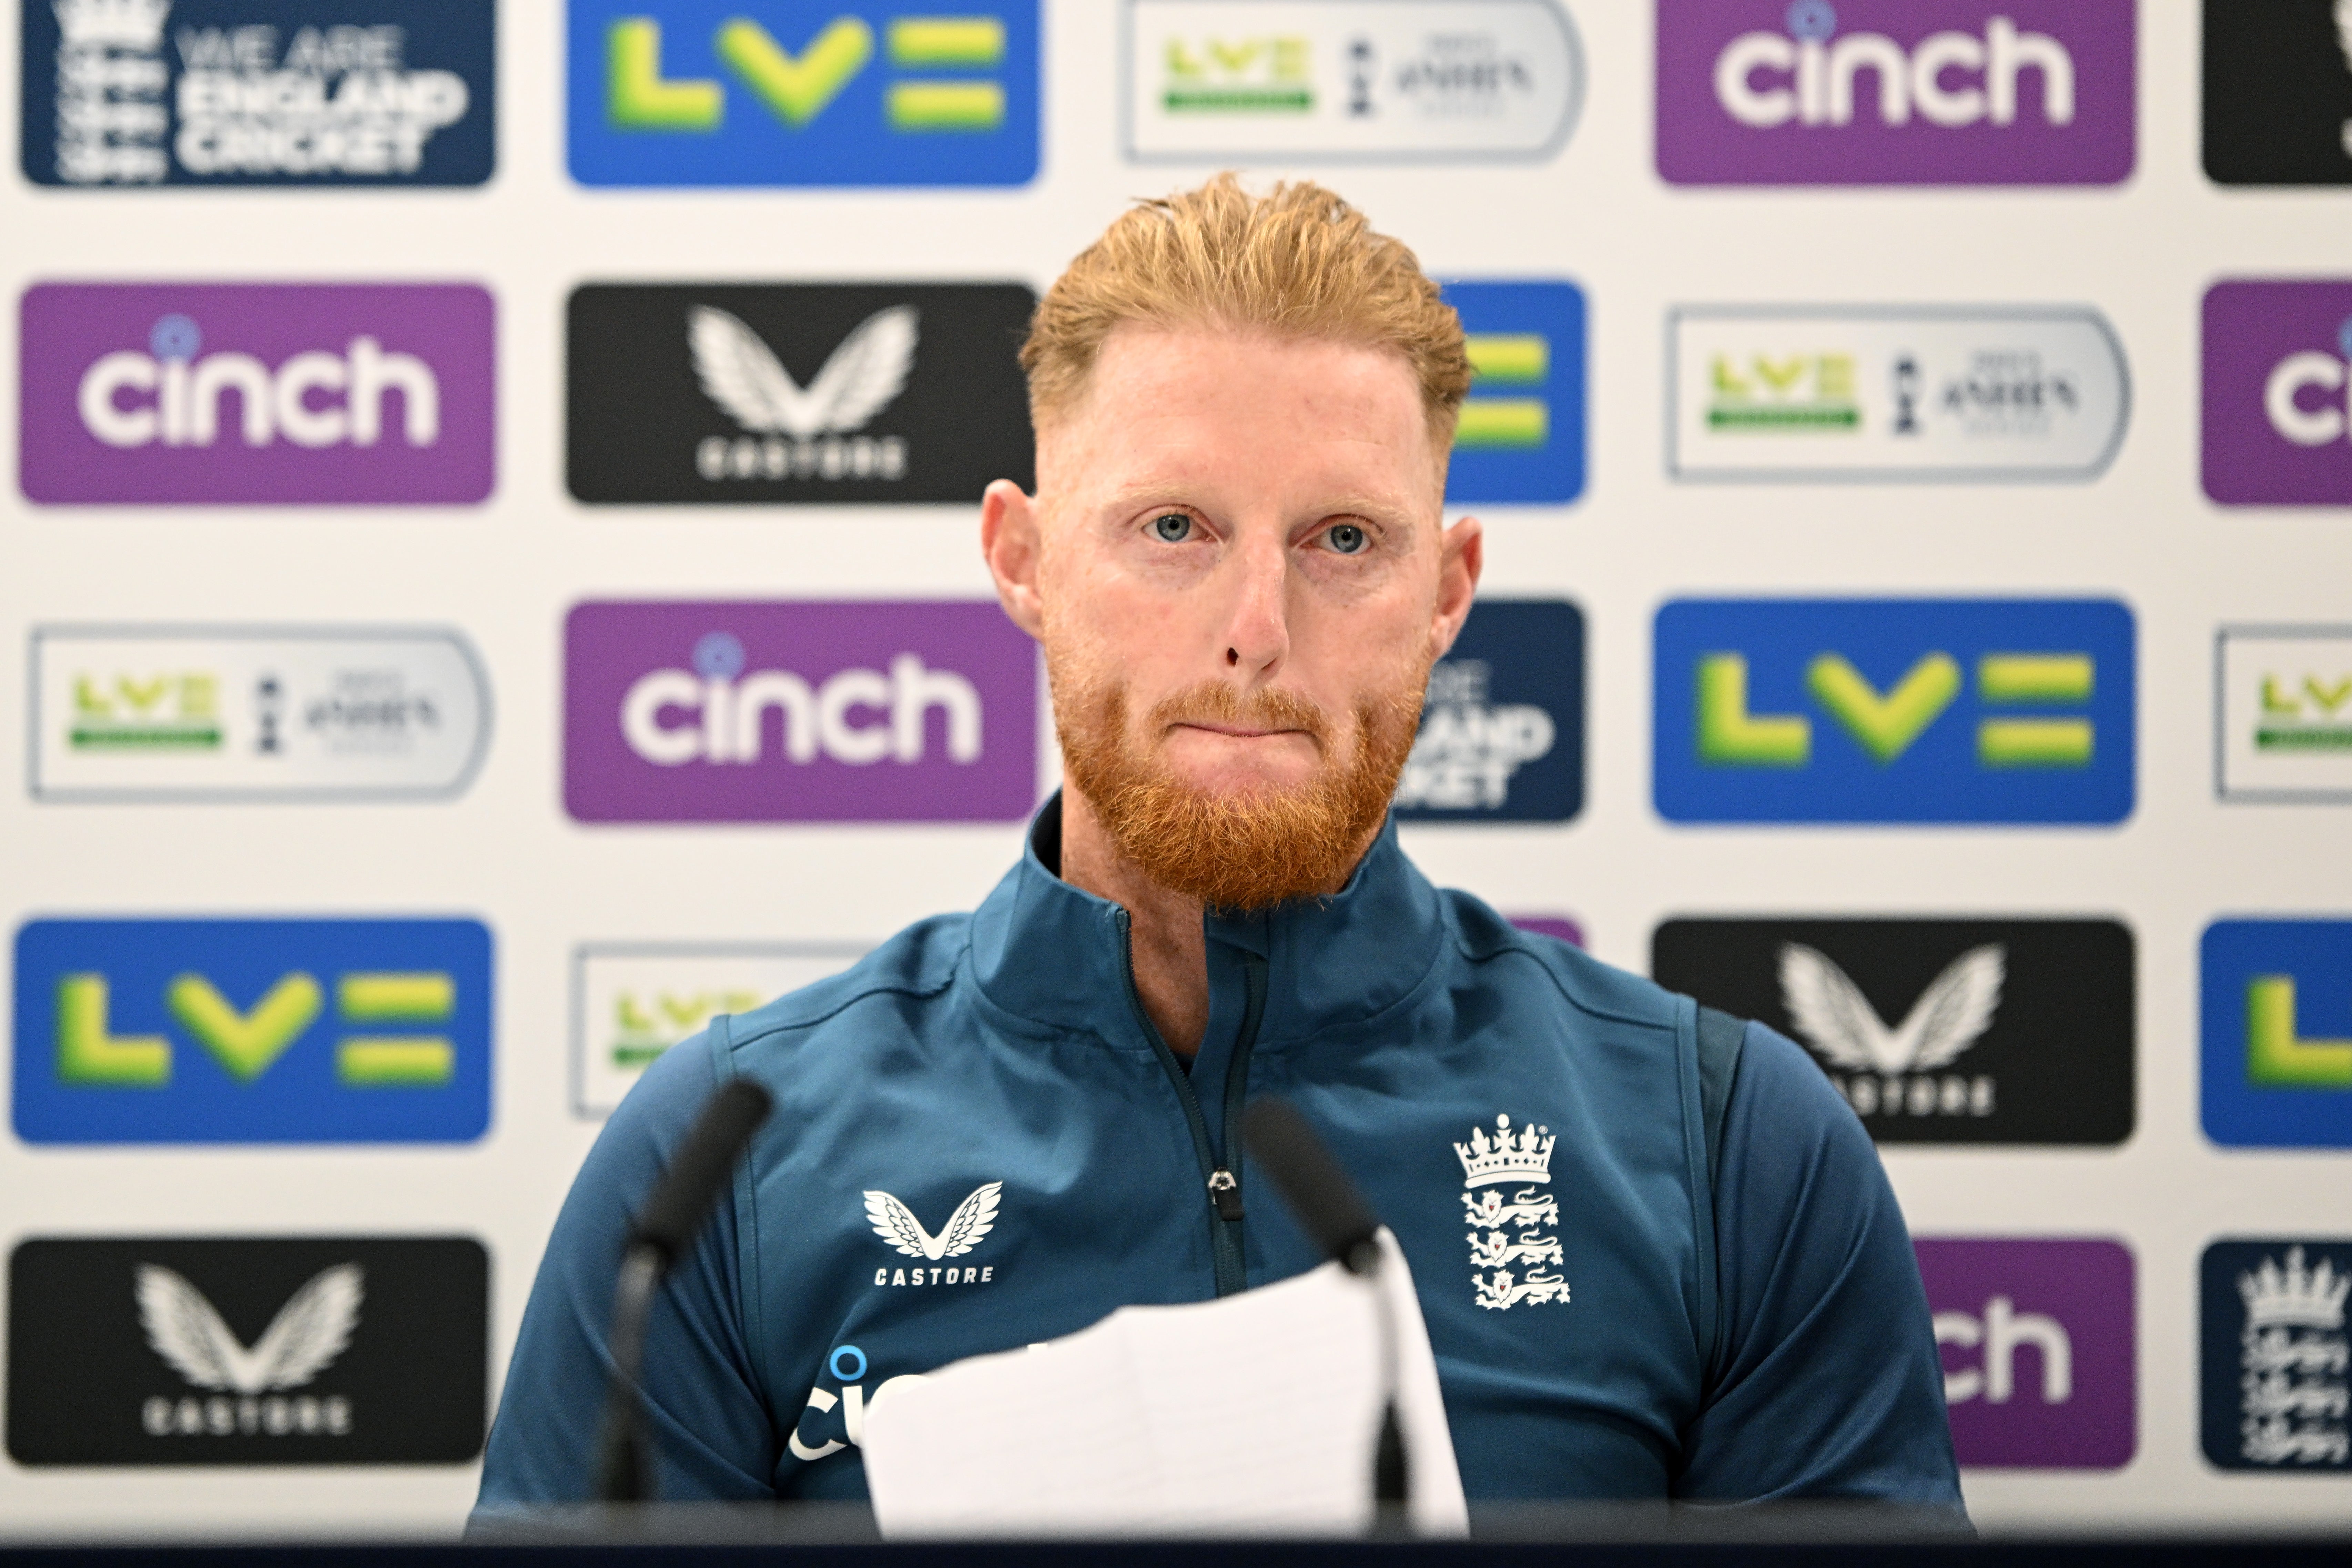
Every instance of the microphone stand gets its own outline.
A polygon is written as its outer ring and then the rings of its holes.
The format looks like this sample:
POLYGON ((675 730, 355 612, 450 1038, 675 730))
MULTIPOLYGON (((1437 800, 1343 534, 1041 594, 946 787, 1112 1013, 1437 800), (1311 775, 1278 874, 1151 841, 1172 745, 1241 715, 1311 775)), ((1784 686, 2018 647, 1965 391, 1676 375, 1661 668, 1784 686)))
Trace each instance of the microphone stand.
POLYGON ((713 1095, 678 1146, 668 1168, 634 1219, 618 1276, 608 1345, 614 1366, 596 1448, 595 1495, 601 1502, 641 1502, 654 1498, 653 1447, 645 1426, 640 1377, 650 1313, 660 1281, 689 1247, 756 1131, 772 1108, 768 1092, 745 1079, 732 1079, 713 1095))
POLYGON ((646 1331, 655 1294, 667 1268, 658 1249, 641 1242, 630 1246, 619 1270, 609 1342, 613 1369, 598 1443, 600 1463, 595 1495, 606 1503, 646 1501, 653 1494, 650 1445, 645 1432, 640 1378, 646 1331))
POLYGON ((1381 1224, 1346 1173, 1297 1111, 1282 1100, 1262 1100, 1252 1102, 1244 1114, 1244 1133, 1251 1156, 1268 1172, 1301 1226, 1324 1252, 1373 1291, 1381 1368, 1382 1417, 1373 1454, 1374 1536, 1410 1536, 1410 1471, 1398 1411, 1399 1373, 1395 1311, 1381 1269, 1385 1253, 1380 1239, 1381 1224))

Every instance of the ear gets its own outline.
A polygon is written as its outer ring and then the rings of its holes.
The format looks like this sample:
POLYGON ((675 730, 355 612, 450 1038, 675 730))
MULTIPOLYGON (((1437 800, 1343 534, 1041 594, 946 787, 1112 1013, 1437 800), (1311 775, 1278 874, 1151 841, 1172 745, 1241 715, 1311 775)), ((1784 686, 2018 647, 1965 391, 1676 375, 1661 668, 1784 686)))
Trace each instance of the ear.
POLYGON ((983 556, 993 578, 1003 608, 1014 624, 1034 638, 1042 637, 1042 605, 1037 584, 1040 539, 1036 502, 1013 481, 1000 479, 990 483, 983 495, 981 531, 983 556))
POLYGON ((1441 563, 1433 637, 1436 658, 1443 658, 1452 647, 1469 614, 1483 567, 1483 526, 1474 518, 1465 517, 1444 531, 1441 539, 1441 563))

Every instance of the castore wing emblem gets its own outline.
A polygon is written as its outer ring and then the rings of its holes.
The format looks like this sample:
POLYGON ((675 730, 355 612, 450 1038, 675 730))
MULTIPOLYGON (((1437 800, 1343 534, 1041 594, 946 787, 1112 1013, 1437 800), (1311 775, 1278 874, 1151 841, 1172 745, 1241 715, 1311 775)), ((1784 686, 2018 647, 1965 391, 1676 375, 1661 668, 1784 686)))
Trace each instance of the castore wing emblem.
POLYGON ((997 1214, 1003 1183, 991 1182, 971 1192, 959 1205, 937 1237, 928 1232, 901 1201, 887 1192, 869 1189, 864 1193, 866 1215, 876 1234, 903 1255, 934 1260, 967 1255, 992 1231, 997 1214))

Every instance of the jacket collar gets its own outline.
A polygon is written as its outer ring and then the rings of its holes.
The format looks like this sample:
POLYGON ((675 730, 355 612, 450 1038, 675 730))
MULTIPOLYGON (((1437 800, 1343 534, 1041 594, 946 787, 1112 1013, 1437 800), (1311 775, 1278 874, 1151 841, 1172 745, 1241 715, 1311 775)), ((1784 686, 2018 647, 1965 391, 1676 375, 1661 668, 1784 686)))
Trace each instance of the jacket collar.
MULTIPOLYGON (((1445 928, 1438 892, 1402 852, 1391 816, 1341 890, 1329 898, 1293 901, 1250 914, 1204 914, 1213 1013, 1203 1055, 1240 1015, 1242 975, 1258 962, 1265 966, 1268 1000, 1258 1033, 1258 1049, 1361 1023, 1397 1004, 1418 986, 1438 956, 1445 928)), ((1033 821, 1021 858, 972 917, 971 948, 977 983, 987 1000, 1008 1014, 1052 1027, 1095 1033, 1117 1044, 1149 1048, 1129 973, 1124 910, 1060 879, 1061 798, 1057 791, 1033 821)))

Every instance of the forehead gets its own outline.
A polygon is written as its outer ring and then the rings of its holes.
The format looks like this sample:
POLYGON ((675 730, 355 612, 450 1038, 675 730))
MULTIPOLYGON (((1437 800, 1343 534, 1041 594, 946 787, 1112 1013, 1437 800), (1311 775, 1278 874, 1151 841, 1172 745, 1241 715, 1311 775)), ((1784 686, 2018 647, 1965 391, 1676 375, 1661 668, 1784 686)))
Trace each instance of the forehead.
POLYGON ((1079 405, 1039 429, 1038 452, 1041 486, 1066 491, 1203 477, 1204 471, 1392 491, 1400 502, 1436 504, 1435 450, 1416 379, 1402 354, 1385 348, 1203 327, 1171 329, 1129 325, 1107 337, 1079 405))

